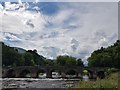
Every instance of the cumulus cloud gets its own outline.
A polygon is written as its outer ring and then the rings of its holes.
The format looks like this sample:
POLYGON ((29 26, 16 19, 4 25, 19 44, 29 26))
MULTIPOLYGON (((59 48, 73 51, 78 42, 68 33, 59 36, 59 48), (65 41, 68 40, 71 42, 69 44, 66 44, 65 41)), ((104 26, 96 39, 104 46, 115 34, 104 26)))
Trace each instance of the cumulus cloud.
MULTIPOLYGON (((53 3, 58 7, 57 10, 59 11, 54 12, 51 14, 53 12, 47 13, 42 13, 44 9, 45 5, 41 10, 41 4, 30 5, 32 4, 26 3, 22 4, 22 3, 15 4, 7 3, 4 9, 2 5, 0 5, 0 13, 1 11, 0 18, 0 23, 0 27, 2 27, 1 31, 2 35, 1 40, 10 45, 11 46, 15 46, 21 47, 27 49, 37 49, 39 54, 40 54, 48 58, 56 58, 57 55, 65 55, 63 54, 71 55, 78 58, 82 58, 85 64, 87 63, 87 59, 94 50, 100 48, 101 46, 106 47, 111 44, 115 42, 117 39, 118 34, 117 25, 118 16, 117 11, 117 3, 53 3)), ((50 11, 48 7, 44 10, 50 11)), ((46 4, 49 5, 49 3, 46 4)))

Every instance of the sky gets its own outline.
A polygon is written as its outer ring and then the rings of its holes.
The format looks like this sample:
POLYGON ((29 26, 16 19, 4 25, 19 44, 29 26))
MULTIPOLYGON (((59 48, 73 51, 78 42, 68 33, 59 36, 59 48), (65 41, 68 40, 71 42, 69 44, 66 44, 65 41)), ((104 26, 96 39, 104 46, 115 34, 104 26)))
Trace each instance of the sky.
POLYGON ((102 47, 106 47, 114 43, 118 38, 118 9, 117 2, 64 2, 29 2, 25 3, 18 1, 20 2, 6 2, 4 3, 0 2, 0 41, 2 41, 8 45, 14 47, 20 47, 28 50, 31 49, 37 49, 38 53, 43 56, 47 58, 53 59, 55 58, 59 55, 70 55, 77 58, 81 58, 84 62, 84 64, 87 64, 87 59, 93 51, 98 49, 102 47))

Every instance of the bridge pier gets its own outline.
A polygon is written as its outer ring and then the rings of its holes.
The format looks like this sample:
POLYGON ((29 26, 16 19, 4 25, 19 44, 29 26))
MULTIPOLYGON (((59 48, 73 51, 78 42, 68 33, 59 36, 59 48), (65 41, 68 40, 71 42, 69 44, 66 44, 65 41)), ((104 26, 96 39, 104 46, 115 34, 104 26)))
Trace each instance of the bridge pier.
POLYGON ((61 78, 66 78, 66 75, 63 71, 61 74, 61 78))
POLYGON ((79 78, 79 73, 76 73, 76 78, 79 78))
POLYGON ((34 78, 38 78, 37 73, 36 71, 32 71, 31 74, 32 72, 31 77, 34 78))
POLYGON ((82 79, 82 73, 78 73, 78 78, 82 79))
POLYGON ((46 73, 46 78, 52 78, 52 72, 49 70, 47 70, 46 73))
POLYGON ((20 72, 16 73, 15 77, 18 78, 20 78, 20 72))

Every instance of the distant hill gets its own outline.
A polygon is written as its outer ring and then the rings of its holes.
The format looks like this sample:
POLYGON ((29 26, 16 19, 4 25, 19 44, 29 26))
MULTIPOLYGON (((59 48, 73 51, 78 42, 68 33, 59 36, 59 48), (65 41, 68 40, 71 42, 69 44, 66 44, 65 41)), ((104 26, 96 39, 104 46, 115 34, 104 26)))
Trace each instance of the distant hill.
POLYGON ((2 42, 1 41, 0 45, 2 45, 2 66, 30 66, 41 65, 45 65, 45 62, 46 58, 41 55, 40 56, 37 52, 37 50, 28 50, 28 51, 24 49, 16 47, 11 47, 6 45, 2 42))
POLYGON ((18 51, 18 53, 24 54, 26 51, 25 49, 17 47, 13 47, 14 49, 18 51))

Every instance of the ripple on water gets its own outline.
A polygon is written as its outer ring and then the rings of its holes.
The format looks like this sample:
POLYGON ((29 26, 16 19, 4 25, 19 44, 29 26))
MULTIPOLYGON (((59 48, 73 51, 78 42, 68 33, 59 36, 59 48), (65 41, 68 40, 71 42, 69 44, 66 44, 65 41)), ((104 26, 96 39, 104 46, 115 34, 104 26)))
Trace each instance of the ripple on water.
POLYGON ((62 79, 41 79, 27 78, 6 78, 4 79, 3 80, 3 88, 65 88, 74 86, 76 82, 76 80, 72 80, 62 79))

